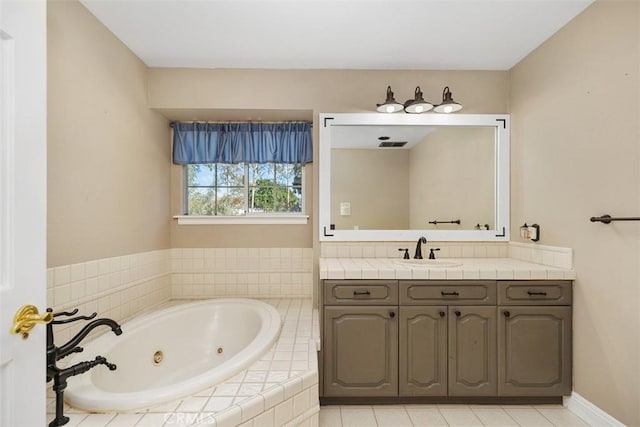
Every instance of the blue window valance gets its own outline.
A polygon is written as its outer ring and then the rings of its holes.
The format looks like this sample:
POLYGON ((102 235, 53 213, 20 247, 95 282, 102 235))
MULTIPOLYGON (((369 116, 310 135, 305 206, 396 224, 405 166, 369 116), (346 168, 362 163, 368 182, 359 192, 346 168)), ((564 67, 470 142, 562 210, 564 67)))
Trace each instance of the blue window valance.
POLYGON ((175 122, 171 124, 173 131, 173 163, 178 164, 195 164, 218 163, 234 164, 246 162, 251 163, 276 163, 291 164, 300 163, 305 164, 313 161, 313 151, 311 139, 311 124, 307 122, 292 122, 270 123, 247 122, 219 123, 193 123, 175 122))

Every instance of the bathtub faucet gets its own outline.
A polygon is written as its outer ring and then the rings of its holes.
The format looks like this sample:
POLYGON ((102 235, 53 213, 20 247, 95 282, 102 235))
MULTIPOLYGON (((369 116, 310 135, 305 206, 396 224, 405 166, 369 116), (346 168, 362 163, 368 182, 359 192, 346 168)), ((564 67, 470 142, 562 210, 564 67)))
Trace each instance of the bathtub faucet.
MULTIPOLYGON (((119 324, 111 319, 103 318, 95 319, 86 325, 70 340, 65 344, 59 347, 54 344, 53 325, 74 322, 80 320, 91 320, 95 318, 97 313, 87 316, 79 316, 61 320, 55 320, 57 316, 72 317, 79 311, 75 309, 70 312, 53 313, 54 320, 47 324, 46 332, 47 344, 47 382, 54 380, 53 389, 56 394, 56 417, 49 425, 49 427, 57 427, 65 425, 70 419, 63 414, 63 393, 67 386, 67 378, 81 374, 99 365, 104 365, 111 371, 116 370, 117 366, 109 362, 102 356, 96 356, 94 360, 81 362, 66 368, 58 368, 56 362, 72 353, 82 352, 83 348, 78 346, 83 339, 94 329, 102 325, 109 326, 115 335, 121 335, 122 331, 119 324)), ((52 312, 51 307, 46 310, 52 312)))

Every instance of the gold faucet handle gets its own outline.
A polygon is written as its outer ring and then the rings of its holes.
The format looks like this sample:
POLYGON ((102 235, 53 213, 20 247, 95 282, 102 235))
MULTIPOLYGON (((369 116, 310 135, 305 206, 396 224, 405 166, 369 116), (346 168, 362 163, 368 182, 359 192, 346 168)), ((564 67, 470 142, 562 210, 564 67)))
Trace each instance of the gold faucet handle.
POLYGON ((46 324, 51 322, 53 319, 53 313, 48 311, 43 314, 39 314, 37 307, 33 305, 24 305, 15 313, 13 325, 9 331, 13 334, 22 334, 23 339, 27 339, 29 335, 29 331, 38 323, 46 324))

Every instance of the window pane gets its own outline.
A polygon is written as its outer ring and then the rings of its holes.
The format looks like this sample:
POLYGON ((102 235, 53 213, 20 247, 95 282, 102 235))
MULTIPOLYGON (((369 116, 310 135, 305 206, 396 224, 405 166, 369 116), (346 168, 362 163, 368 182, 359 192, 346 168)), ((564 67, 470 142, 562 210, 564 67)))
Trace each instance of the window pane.
POLYGON ((245 215, 245 205, 251 213, 279 213, 302 212, 302 165, 260 164, 248 164, 249 191, 246 195, 244 186, 245 164, 207 164, 205 165, 189 165, 185 168, 187 175, 188 214, 195 215, 215 215, 234 216, 245 215))
POLYGON ((214 190, 211 188, 188 188, 188 214, 193 215, 214 215, 215 211, 214 198, 214 190))
POLYGON ((275 165, 276 177, 276 183, 282 185, 291 185, 293 179, 292 174, 292 165, 280 164, 275 165))
POLYGON ((243 186, 244 182, 244 164, 217 164, 217 180, 218 178, 217 186, 243 186))
POLYGON ((253 185, 259 180, 268 180, 272 182, 274 178, 274 165, 269 163, 265 164, 251 164, 249 168, 249 185, 253 185))
POLYGON ((301 212, 302 203, 301 194, 296 193, 295 189, 292 187, 280 187, 278 192, 276 192, 277 196, 275 202, 275 210, 279 212, 301 212))
POLYGON ((220 188, 217 189, 217 215, 227 215, 229 216, 244 215, 244 187, 220 188))
POLYGON ((196 165, 187 165, 187 172, 188 176, 187 185, 190 186, 211 186, 215 184, 214 179, 214 165, 210 164, 198 164, 196 165))
POLYGON ((249 187, 249 212, 273 212, 273 188, 264 178, 257 181, 257 185, 249 187))

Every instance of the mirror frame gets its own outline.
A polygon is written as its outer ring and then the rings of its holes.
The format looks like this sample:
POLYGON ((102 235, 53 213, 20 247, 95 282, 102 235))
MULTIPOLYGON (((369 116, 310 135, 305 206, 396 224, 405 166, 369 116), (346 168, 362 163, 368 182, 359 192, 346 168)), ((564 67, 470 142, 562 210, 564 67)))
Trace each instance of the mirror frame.
POLYGON ((429 241, 508 241, 510 226, 510 114, 408 114, 353 113, 319 113, 319 241, 413 241, 424 235, 429 241), (331 229, 331 208, 330 204, 331 184, 331 126, 350 126, 378 125, 383 126, 423 125, 438 126, 472 126, 495 127, 495 145, 496 164, 495 184, 495 220, 494 229, 488 230, 341 230, 331 229))

